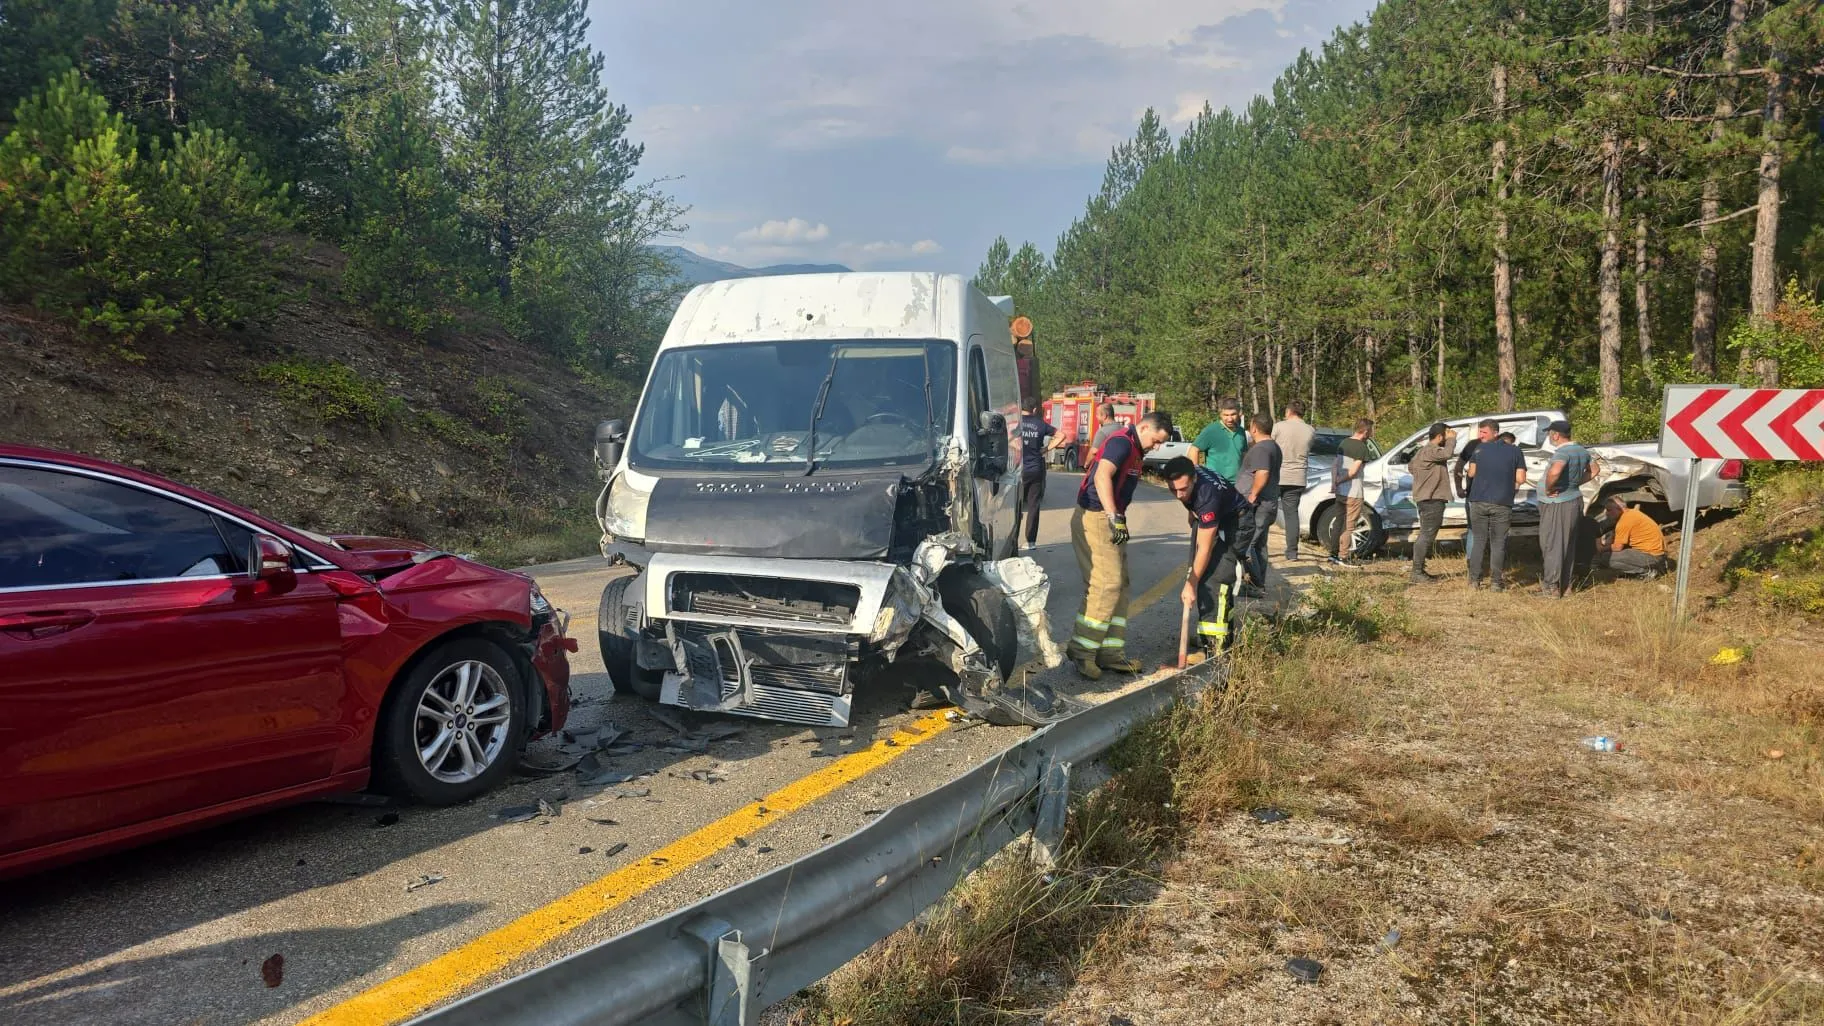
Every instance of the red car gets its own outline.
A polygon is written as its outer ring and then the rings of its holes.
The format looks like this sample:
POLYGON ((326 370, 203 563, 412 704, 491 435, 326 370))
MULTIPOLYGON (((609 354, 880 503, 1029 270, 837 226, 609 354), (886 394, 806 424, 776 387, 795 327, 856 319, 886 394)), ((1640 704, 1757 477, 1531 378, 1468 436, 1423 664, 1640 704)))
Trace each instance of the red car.
POLYGON ((0 877, 135 843, 267 807, 374 785, 393 795, 439 806, 471 799, 510 773, 527 738, 561 728, 569 710, 566 620, 527 577, 395 539, 319 536, 280 524, 199 491, 136 470, 75 455, 0 444, 0 877))

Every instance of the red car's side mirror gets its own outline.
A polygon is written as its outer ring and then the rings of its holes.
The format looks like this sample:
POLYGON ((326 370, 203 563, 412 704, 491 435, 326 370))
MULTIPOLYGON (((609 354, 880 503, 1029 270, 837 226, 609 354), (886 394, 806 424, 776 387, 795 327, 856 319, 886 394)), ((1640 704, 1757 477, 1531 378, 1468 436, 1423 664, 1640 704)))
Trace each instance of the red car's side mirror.
POLYGON ((296 582, 296 575, 292 563, 292 550, 280 539, 270 535, 256 533, 250 538, 247 571, 250 580, 269 582, 276 591, 289 590, 296 582))

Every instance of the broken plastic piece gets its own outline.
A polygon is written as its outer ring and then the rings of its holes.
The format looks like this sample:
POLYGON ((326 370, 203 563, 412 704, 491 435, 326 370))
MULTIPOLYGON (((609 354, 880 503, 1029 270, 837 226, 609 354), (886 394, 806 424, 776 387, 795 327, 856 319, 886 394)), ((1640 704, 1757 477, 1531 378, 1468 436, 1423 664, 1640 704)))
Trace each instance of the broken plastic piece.
POLYGON ((262 980, 267 988, 277 988, 283 982, 284 956, 280 953, 275 953, 262 962, 260 971, 262 980))
POLYGON ((609 847, 605 853, 605 857, 611 858, 625 850, 629 845, 624 842, 618 842, 609 847))
POLYGON ((1295 958, 1286 962, 1285 967, 1290 974, 1298 981, 1304 983, 1317 983, 1324 969, 1323 964, 1309 958, 1295 958))
POLYGON ((1251 810, 1250 815, 1259 823, 1264 825, 1286 821, 1292 818, 1290 814, 1278 808, 1269 806, 1262 806, 1251 810))
POLYGON ((541 810, 536 806, 509 806, 498 810, 495 814, 496 818, 509 823, 529 821, 539 815, 541 810))
POLYGON ((405 891, 410 892, 442 882, 445 878, 439 874, 432 873, 421 875, 405 885, 405 891))

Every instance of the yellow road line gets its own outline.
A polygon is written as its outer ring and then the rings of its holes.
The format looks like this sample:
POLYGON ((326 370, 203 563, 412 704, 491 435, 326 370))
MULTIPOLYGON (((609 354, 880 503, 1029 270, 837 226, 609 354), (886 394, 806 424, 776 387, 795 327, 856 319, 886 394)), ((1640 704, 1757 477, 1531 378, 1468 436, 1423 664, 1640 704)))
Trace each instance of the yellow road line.
POLYGON ((379 1026, 399 1022, 455 997, 480 980, 560 937, 579 929, 599 915, 680 874, 733 843, 735 838, 779 821, 784 816, 894 761, 917 745, 942 733, 950 724, 945 712, 936 712, 861 751, 857 751, 663 847, 631 865, 588 884, 424 964, 385 981, 303 1021, 299 1026, 379 1026))
POLYGON ((1143 611, 1173 592, 1174 587, 1182 587, 1184 571, 1180 568, 1172 571, 1145 592, 1131 604, 1132 614, 1143 611))

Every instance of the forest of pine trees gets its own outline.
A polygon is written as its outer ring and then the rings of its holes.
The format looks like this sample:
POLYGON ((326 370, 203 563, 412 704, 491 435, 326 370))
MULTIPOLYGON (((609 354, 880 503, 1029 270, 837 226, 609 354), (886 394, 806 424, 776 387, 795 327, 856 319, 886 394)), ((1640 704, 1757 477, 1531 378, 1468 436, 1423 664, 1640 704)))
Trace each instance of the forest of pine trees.
POLYGON ((420 335, 442 330, 466 312, 482 314, 584 366, 641 374, 674 300, 670 269, 646 243, 680 228, 680 207, 655 184, 636 180, 642 149, 628 138, 629 117, 602 86, 602 60, 586 42, 583 0, 7 0, 0 4, 0 296, 67 318, 122 347, 147 330, 172 328, 187 319, 234 326, 256 318, 284 299, 282 264, 289 250, 313 240, 338 247, 347 257, 340 290, 381 322, 420 335))
POLYGON ((1815 298, 1824 279, 1824 156, 1818 149, 1824 80, 1824 19, 1815 0, 1383 0, 1365 24, 1340 29, 1318 54, 1304 54, 1243 112, 1206 110, 1175 139, 1152 111, 1112 154, 1102 186, 1050 253, 997 239, 976 278, 1035 318, 1049 384, 1082 378, 1151 390, 1194 422, 1224 394, 1275 413, 1294 394, 1331 424, 1361 413, 1406 425, 1449 414, 1535 406, 1573 406, 1591 437, 1654 434, 1662 383, 1711 379, 1824 387, 1824 338, 1815 298))

